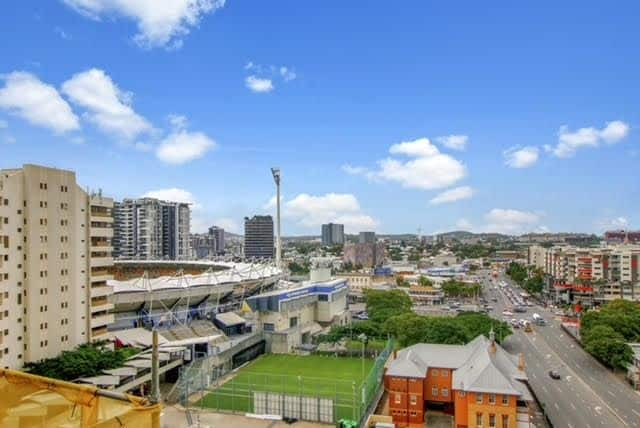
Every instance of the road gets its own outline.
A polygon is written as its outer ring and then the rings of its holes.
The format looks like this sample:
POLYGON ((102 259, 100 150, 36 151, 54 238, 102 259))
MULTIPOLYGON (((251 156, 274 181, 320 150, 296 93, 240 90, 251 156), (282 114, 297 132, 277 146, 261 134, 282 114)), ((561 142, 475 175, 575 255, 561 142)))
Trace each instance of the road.
MULTIPOLYGON (((530 384, 539 400, 543 404, 552 423, 556 427, 580 428, 611 427, 640 427, 640 395, 631 389, 629 385, 615 376, 586 352, 570 337, 561 329, 559 320, 554 319, 554 314, 541 307, 535 306, 529 308, 526 314, 514 314, 513 318, 529 318, 535 312, 543 316, 548 323, 546 326, 534 326, 534 331, 526 334, 523 329, 515 329, 513 335, 507 338, 503 344, 504 348, 514 354, 522 352, 525 357, 530 384), (557 370, 562 376, 562 380, 552 380, 548 374, 551 369, 557 370)), ((498 298, 491 315, 502 320, 502 312, 505 308, 514 306, 500 288, 494 291, 489 281, 484 280, 485 296, 498 298)), ((500 280, 506 282, 513 288, 519 291, 515 285, 507 278, 501 277, 500 280)))

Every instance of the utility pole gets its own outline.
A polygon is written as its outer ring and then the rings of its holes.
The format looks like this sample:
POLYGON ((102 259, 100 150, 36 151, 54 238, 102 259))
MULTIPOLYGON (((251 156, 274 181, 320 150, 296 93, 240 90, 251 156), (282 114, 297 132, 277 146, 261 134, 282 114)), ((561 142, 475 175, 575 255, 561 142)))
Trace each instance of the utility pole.
POLYGON ((281 231, 280 208, 280 171, 279 167, 272 167, 271 170, 276 186, 276 266, 279 270, 281 267, 281 231))

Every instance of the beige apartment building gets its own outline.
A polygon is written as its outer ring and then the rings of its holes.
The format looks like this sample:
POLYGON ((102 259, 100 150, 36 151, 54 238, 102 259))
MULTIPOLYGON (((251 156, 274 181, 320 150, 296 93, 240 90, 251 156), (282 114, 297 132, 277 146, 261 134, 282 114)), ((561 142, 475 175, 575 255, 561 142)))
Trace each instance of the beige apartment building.
POLYGON ((547 248, 538 245, 529 247, 529 264, 540 268, 556 280, 568 283, 586 283, 594 286, 594 299, 606 301, 621 298, 640 301, 640 246, 628 244, 613 244, 601 247, 585 248, 566 245, 560 245, 547 248))
POLYGON ((109 314, 112 305, 107 302, 107 297, 112 291, 107 284, 109 268, 112 264, 111 250, 113 200, 98 194, 88 194, 77 184, 74 172, 33 165, 25 165, 21 168, 0 170, 0 367, 21 368, 25 363, 55 356, 80 344, 102 338, 114 316, 109 314))

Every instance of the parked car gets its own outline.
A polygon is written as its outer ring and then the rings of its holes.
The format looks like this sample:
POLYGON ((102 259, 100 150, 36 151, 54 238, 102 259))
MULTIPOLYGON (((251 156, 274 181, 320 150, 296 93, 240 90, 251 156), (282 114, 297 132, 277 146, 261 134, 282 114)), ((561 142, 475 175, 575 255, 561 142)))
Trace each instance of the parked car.
POLYGON ((557 380, 561 379, 561 377, 559 373, 555 370, 554 371, 553 369, 549 371, 549 376, 553 379, 557 380))

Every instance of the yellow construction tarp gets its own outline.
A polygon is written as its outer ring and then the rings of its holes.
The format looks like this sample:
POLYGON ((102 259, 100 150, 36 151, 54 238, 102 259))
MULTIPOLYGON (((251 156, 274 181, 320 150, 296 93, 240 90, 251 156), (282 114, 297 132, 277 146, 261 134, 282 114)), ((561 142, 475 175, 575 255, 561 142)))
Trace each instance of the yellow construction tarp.
POLYGON ((154 405, 139 397, 121 394, 119 399, 104 396, 110 393, 88 385, 80 385, 6 369, 0 369, 0 427, 5 428, 57 427, 66 428, 106 428, 139 427, 160 428, 161 404, 154 405))

